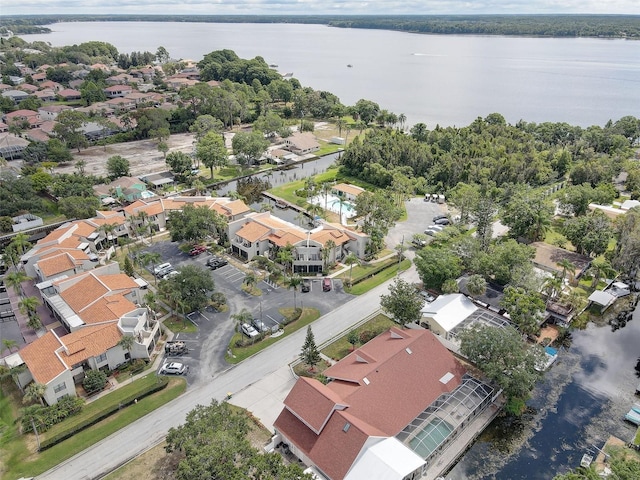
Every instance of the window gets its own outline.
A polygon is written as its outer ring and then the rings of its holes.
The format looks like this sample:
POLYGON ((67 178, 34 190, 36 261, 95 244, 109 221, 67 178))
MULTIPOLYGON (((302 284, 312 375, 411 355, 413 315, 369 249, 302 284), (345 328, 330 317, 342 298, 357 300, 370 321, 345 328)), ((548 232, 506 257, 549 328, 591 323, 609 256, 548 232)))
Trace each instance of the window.
POLYGON ((107 359, 107 357, 106 352, 96 357, 96 363, 102 363, 106 361, 107 359))
POLYGON ((63 382, 59 384, 54 386, 54 393, 58 393, 64 390, 66 390, 66 384, 67 383, 63 382))

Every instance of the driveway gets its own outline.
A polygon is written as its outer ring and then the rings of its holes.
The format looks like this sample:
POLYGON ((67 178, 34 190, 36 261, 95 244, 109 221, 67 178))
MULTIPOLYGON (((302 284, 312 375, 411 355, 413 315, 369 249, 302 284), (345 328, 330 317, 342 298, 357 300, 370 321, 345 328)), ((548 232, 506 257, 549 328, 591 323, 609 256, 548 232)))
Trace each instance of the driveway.
MULTIPOLYGON (((214 281, 216 291, 222 292, 225 296, 229 307, 227 312, 218 312, 209 307, 200 312, 194 312, 188 315, 189 319, 199 327, 196 333, 177 333, 177 339, 187 342, 189 353, 176 358, 172 357, 167 360, 178 361, 190 367, 187 377, 189 385, 198 385, 209 382, 216 375, 227 370, 231 366, 225 359, 227 348, 236 328, 235 321, 230 317, 246 308, 256 318, 260 318, 268 327, 279 325, 283 318, 279 308, 293 307, 294 296, 292 291, 282 287, 274 287, 262 281, 256 285, 263 293, 259 296, 253 296, 243 291, 241 287, 245 277, 244 266, 234 259, 226 266, 211 271, 206 265, 207 260, 212 255, 205 253, 192 257, 180 251, 178 242, 163 241, 148 246, 144 251, 152 251, 162 256, 162 262, 169 262, 177 269, 190 264, 197 264, 209 271, 214 281)), ((344 291, 341 280, 332 279, 333 287, 329 292, 322 292, 321 277, 312 279, 310 292, 304 294, 299 290, 295 294, 297 306, 317 308, 322 316, 354 297, 344 291)))

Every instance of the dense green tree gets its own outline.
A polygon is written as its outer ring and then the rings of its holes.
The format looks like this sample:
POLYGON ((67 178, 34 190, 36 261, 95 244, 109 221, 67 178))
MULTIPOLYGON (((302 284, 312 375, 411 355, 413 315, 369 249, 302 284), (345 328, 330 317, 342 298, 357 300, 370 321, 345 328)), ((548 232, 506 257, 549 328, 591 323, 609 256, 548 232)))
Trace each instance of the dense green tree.
POLYGON ((524 288, 520 287, 507 286, 504 291, 504 296, 501 302, 501 306, 506 310, 512 320, 520 329, 524 333, 531 335, 537 332, 544 317, 545 305, 540 296, 537 292, 526 291, 524 288))
POLYGON ((189 129, 195 136, 196 141, 198 142, 206 135, 210 132, 214 132, 221 135, 224 128, 223 123, 219 119, 215 118, 211 115, 199 115, 189 129))
POLYGON ((30 142, 27 146, 23 151, 22 157, 24 162, 29 165, 36 165, 47 160, 48 156, 47 147, 47 143, 38 141, 36 142, 30 142))
POLYGON ((512 239, 493 243, 486 252, 479 253, 472 261, 472 270, 481 274, 487 278, 492 278, 499 284, 504 285, 511 283, 522 277, 526 277, 530 275, 532 270, 531 260, 534 256, 535 250, 531 247, 527 245, 521 244, 512 239))
POLYGON ((615 234, 617 240, 612 262, 613 267, 627 275, 632 276, 637 273, 640 263, 640 207, 635 207, 619 218, 616 224, 615 234))
POLYGON ((470 295, 476 297, 484 295, 486 291, 487 287, 487 283, 485 279, 481 275, 475 274, 470 276, 466 284, 466 288, 470 295))
POLYGON ((48 160, 55 162, 60 163, 70 162, 73 158, 72 154, 62 141, 56 138, 52 138, 47 142, 46 146, 47 156, 48 160))
POLYGON ((214 211, 204 206, 195 207, 191 205, 187 205, 180 211, 172 211, 169 218, 169 227, 171 234, 171 240, 174 241, 200 242, 208 236, 220 236, 224 231, 226 227, 226 218, 214 211))
POLYGON ((460 258, 453 252, 448 249, 428 247, 419 251, 414 260, 420 278, 426 288, 431 288, 440 290, 445 281, 449 279, 457 279, 462 272, 462 264, 460 258))
POLYGON ((380 302, 381 307, 385 313, 389 314, 393 319, 403 327, 410 323, 417 323, 421 317, 421 310, 424 302, 417 290, 413 285, 398 277, 389 287, 389 295, 381 295, 380 302))
POLYGON ((209 272, 199 265, 184 265, 177 274, 159 282, 167 287, 162 289, 163 292, 170 291, 174 293, 178 299, 179 304, 183 305, 184 309, 189 312, 204 308, 208 303, 210 293, 214 290, 214 283, 209 272))
POLYGON ((509 227, 509 234, 515 238, 523 238, 529 241, 536 241, 543 240, 550 227, 554 211, 553 204, 545 199, 542 195, 529 189, 519 189, 510 199, 503 211, 502 216, 502 222, 509 227))
POLYGON ((367 125, 376 119, 380 111, 380 108, 378 104, 372 101, 364 99, 358 100, 353 108, 355 114, 367 125))
POLYGON ((233 137, 232 142, 233 151, 239 163, 250 166, 259 159, 261 155, 265 152, 269 144, 262 133, 258 131, 253 131, 251 132, 239 132, 233 137))
POLYGON ((209 406, 199 405, 188 413, 184 424, 176 428, 172 427, 168 433, 166 451, 171 452, 178 451, 183 453, 176 474, 177 480, 243 479, 250 480, 265 480, 269 479, 290 480, 312 480, 311 474, 304 474, 298 463, 284 465, 281 456, 275 453, 260 453, 252 447, 246 437, 249 431, 249 418, 245 412, 234 409, 228 404, 213 400, 209 406))
POLYGON ((64 214, 67 219, 82 219, 94 217, 97 213, 95 212, 101 208, 100 200, 95 197, 70 196, 59 200, 59 211, 64 214))
POLYGON ((29 176, 32 184, 33 189, 38 192, 43 192, 47 190, 49 186, 53 183, 53 177, 48 173, 41 170, 29 176))
POLYGON ((130 164, 128 160, 123 157, 119 155, 115 155, 108 158, 106 168, 109 175, 110 179, 116 179, 125 176, 129 176, 130 164))
POLYGON ((80 87, 81 97, 87 106, 91 105, 95 103, 102 102, 106 101, 106 94, 101 86, 92 81, 85 81, 80 87))
POLYGON ((523 342, 520 334, 511 327, 501 328, 483 325, 476 325, 461 332, 459 336, 462 354, 478 367, 489 378, 497 383, 504 391, 507 398, 514 404, 513 400, 526 400, 540 375, 534 367, 541 362, 544 355, 539 347, 530 347, 523 342))
POLYGON ((54 134, 70 149, 77 149, 78 153, 83 148, 87 146, 88 142, 81 128, 90 121, 87 115, 76 110, 65 110, 58 115, 56 119, 56 124, 53 128, 54 134))
POLYGON ((25 389, 23 399, 23 403, 39 402, 41 406, 44 405, 44 396, 47 390, 47 386, 43 384, 38 383, 34 381, 28 385, 25 389))
POLYGON ((171 115, 171 113, 163 109, 153 108, 145 108, 147 109, 137 110, 132 114, 137 121, 135 129, 136 138, 141 139, 158 137, 159 134, 167 136, 170 129, 169 119, 171 115))
POLYGON ((180 177, 184 177, 191 171, 192 167, 192 159, 188 155, 183 152, 179 151, 174 151, 167 154, 166 159, 166 163, 175 174, 180 177))
POLYGON ((574 246, 579 253, 590 256, 597 256, 603 253, 607 250, 609 242, 613 236, 611 221, 600 210, 595 210, 589 214, 567 220, 563 225, 562 232, 565 236, 574 246))
POLYGON ((224 167, 228 161, 228 153, 221 135, 212 130, 210 130, 199 139, 196 144, 196 156, 206 167, 210 169, 212 180, 214 176, 214 168, 224 167))

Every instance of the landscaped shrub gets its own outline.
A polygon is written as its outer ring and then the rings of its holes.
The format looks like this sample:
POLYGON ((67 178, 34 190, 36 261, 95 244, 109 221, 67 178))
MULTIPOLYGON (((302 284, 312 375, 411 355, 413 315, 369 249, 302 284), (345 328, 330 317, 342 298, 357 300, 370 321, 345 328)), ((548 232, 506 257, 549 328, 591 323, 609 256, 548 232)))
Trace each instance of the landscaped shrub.
POLYGON ((108 408, 102 411, 98 412, 94 415, 85 419, 81 422, 41 442, 40 447, 40 451, 45 450, 57 444, 104 419, 115 413, 123 408, 128 406, 149 395, 165 388, 169 382, 168 377, 160 377, 157 383, 148 386, 144 389, 134 393, 123 399, 117 404, 112 405, 108 408))
POLYGON ((20 419, 23 432, 32 431, 34 423, 38 433, 45 432, 54 425, 61 422, 68 417, 76 414, 80 412, 84 403, 82 398, 65 396, 52 406, 32 405, 21 410, 21 415, 20 419))
POLYGON ((87 373, 83 381, 83 386, 88 395, 99 391, 103 389, 107 381, 107 375, 103 372, 99 370, 92 370, 87 373))
POLYGON ((377 336, 378 335, 374 332, 369 330, 365 330, 360 333, 359 337, 360 343, 364 345, 365 344, 377 336))

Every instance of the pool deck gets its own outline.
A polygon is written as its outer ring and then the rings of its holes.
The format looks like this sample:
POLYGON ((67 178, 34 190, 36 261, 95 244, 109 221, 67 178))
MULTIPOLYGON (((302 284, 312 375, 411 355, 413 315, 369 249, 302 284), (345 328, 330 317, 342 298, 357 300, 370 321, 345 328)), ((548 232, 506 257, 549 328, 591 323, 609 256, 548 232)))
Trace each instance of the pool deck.
POLYGON ((477 417, 453 440, 448 445, 428 468, 425 475, 420 479, 434 480, 441 476, 455 465, 460 456, 465 452, 467 448, 484 430, 493 420, 501 410, 502 406, 501 396, 483 412, 477 417))

